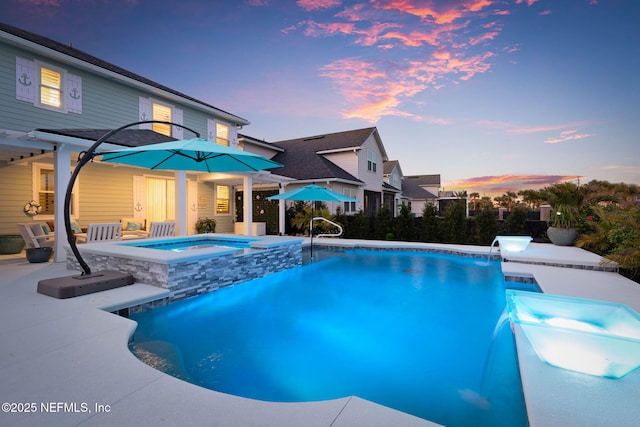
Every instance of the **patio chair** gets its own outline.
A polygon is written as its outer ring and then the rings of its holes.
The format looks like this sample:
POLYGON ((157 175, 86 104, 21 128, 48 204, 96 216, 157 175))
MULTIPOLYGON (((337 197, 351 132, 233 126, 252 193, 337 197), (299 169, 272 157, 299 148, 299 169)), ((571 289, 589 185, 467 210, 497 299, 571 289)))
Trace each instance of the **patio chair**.
POLYGON ((76 234, 76 238, 79 243, 82 242, 87 243, 118 240, 121 240, 122 236, 122 224, 118 222, 119 223, 111 223, 89 224, 88 226, 87 233, 76 234))
POLYGON ((54 234, 46 234, 41 224, 36 223, 30 224, 21 223, 16 225, 25 242, 26 248, 30 248, 53 247, 55 242, 54 234))
POLYGON ((151 238, 158 237, 168 237, 176 235, 175 234, 176 221, 165 221, 163 222, 151 222, 149 232, 147 236, 151 238))

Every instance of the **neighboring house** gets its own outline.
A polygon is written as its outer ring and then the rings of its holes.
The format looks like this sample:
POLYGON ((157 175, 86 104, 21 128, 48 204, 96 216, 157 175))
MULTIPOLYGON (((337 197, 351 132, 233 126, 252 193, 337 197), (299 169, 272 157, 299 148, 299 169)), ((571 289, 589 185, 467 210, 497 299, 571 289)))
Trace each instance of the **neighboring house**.
MULTIPOLYGON (((237 128, 249 124, 247 120, 135 74, 74 48, 42 36, 0 23, 0 186, 2 193, 0 211, 0 233, 17 233, 16 223, 53 220, 56 230, 56 258, 65 256, 61 246, 65 240, 62 214, 64 193, 78 153, 88 148, 107 131, 134 122, 152 119, 184 124, 212 142, 233 146, 237 145, 237 128), (41 213, 32 218, 22 208, 32 199, 41 205, 41 213)), ((233 185, 218 181, 212 175, 203 179, 192 173, 159 172, 95 162, 87 165, 79 176, 72 203, 72 216, 83 225, 93 222, 113 222, 125 217, 145 217, 149 220, 174 219, 182 226, 181 233, 190 232, 197 217, 215 217, 220 231, 233 232, 234 202, 233 185), (182 203, 171 203, 178 188, 182 203)), ((196 136, 178 126, 155 124, 133 127, 113 140, 114 144, 105 144, 104 150, 118 148, 122 145, 137 145, 196 136)), ((253 182, 250 176, 234 175, 232 182, 250 188, 253 182)), ((258 144, 248 144, 247 148, 261 149, 258 144)))
POLYGON ((392 160, 384 162, 383 183, 384 190, 383 201, 383 205, 390 209, 394 216, 396 216, 400 213, 400 209, 403 203, 402 185, 403 175, 399 162, 396 160, 392 160))
POLYGON ((441 182, 439 173, 434 175, 421 175, 405 176, 402 182, 402 195, 410 200, 411 213, 417 216, 422 216, 425 205, 429 203, 434 204, 437 208, 439 199, 438 196, 441 182))
POLYGON ((382 206, 383 190, 383 164, 388 158, 378 131, 375 127, 274 142, 273 145, 284 150, 273 157, 274 161, 281 163, 284 167, 273 171, 274 175, 278 175, 294 179, 281 189, 290 190, 300 186, 315 183, 357 200, 357 202, 327 204, 331 212, 335 212, 339 205, 345 214, 354 214, 361 210, 370 215, 374 215, 382 206))

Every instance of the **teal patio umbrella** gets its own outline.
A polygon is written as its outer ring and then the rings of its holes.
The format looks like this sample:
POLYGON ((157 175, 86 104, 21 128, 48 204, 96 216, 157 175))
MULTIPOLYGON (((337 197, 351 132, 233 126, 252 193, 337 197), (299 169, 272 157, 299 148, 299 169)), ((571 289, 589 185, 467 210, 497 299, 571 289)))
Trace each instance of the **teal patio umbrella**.
MULTIPOLYGON (((333 202, 356 202, 357 200, 340 194, 325 187, 313 184, 275 195, 266 198, 269 200, 280 200, 303 201, 309 201, 314 202, 318 201, 333 202)), ((311 258, 313 258, 313 230, 314 210, 314 203, 312 203, 312 218, 310 222, 310 246, 311 258)))
POLYGON ((120 149, 102 153, 102 161, 142 167, 154 170, 181 170, 203 172, 252 172, 284 166, 278 163, 259 155, 219 144, 200 138, 194 138, 120 149))

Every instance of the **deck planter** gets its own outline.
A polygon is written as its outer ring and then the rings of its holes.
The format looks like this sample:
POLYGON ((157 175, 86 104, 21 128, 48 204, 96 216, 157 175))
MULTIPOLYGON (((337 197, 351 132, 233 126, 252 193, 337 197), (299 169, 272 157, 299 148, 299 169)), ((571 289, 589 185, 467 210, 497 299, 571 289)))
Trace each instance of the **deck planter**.
POLYGON ((26 248, 26 254, 27 260, 31 263, 40 263, 49 261, 53 253, 53 249, 49 247, 44 247, 40 248, 26 248))
POLYGON ((21 252, 25 248, 25 243, 21 235, 15 234, 8 234, 4 235, 0 235, 0 255, 11 254, 16 254, 21 252))
POLYGON ((548 227, 547 234, 552 243, 559 246, 572 246, 578 236, 577 230, 572 228, 566 228, 548 227))

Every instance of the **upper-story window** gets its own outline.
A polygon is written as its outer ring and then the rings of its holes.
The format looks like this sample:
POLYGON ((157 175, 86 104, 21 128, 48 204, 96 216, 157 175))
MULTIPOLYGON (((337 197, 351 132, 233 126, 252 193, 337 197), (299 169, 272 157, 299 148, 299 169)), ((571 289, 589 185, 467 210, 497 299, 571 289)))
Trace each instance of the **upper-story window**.
POLYGON ((32 103, 36 107, 66 113, 73 113, 82 114, 82 77, 69 73, 64 69, 39 61, 16 57, 16 99, 32 103))
MULTIPOLYGON (((183 121, 183 110, 179 109, 172 105, 149 98, 140 96, 139 99, 139 121, 145 121, 156 120, 174 123, 176 125, 182 125, 183 121)), ((183 139, 184 129, 182 126, 175 126, 159 123, 146 123, 138 125, 140 129, 151 129, 159 133, 178 139, 183 139)))
MULTIPOLYGON (((152 104, 152 119, 167 122, 172 122, 172 107, 154 102, 152 104)), ((161 123, 152 123, 152 129, 156 132, 169 136, 172 136, 172 126, 167 124, 161 123)))
POLYGON ((62 73, 52 69, 41 67, 40 70, 40 99, 39 101, 41 105, 60 109, 63 107, 62 84, 62 73))
POLYGON ((371 150, 367 151, 367 170, 375 173, 377 170, 377 156, 375 152, 371 150))
POLYGON ((237 145, 235 129, 231 127, 228 123, 214 119, 207 119, 207 140, 214 142, 217 144, 239 148, 237 145))
POLYGON ((229 143, 230 137, 229 126, 226 125, 218 122, 216 122, 216 143, 222 145, 227 146, 231 145, 229 143))

